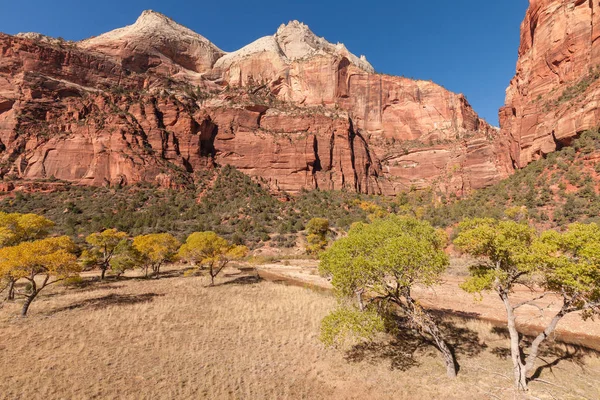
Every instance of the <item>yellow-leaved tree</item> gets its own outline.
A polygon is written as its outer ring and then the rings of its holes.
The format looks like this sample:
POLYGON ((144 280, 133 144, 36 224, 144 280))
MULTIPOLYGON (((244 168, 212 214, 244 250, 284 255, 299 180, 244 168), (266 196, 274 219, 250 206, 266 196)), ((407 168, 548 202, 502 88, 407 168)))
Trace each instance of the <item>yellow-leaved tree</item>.
MULTIPOLYGON (((54 223, 44 217, 34 214, 6 213, 0 211, 0 247, 13 246, 25 241, 30 241, 40 239, 47 236, 54 223)), ((5 282, 4 289, 8 290, 6 300, 14 300, 14 286, 17 280, 8 272, 4 274, 0 274, 0 281, 5 282)))
POLYGON ((128 270, 136 268, 144 264, 144 260, 141 254, 134 248, 131 240, 127 239, 120 242, 114 252, 114 254, 109 263, 112 271, 116 276, 117 278, 119 277, 128 270))
POLYGON ((450 261, 444 251, 447 239, 445 233, 434 228, 428 223, 414 218, 390 215, 382 219, 375 219, 368 224, 360 223, 353 224, 347 236, 337 241, 321 254, 319 269, 322 275, 329 277, 335 294, 341 298, 344 306, 322 319, 321 338, 327 345, 335 345, 350 337, 372 340, 376 332, 392 329, 415 329, 440 351, 448 377, 456 377, 457 371, 456 358, 436 320, 413 296, 414 286, 432 287, 439 283, 450 261))
POLYGON ((158 278, 161 266, 175 259, 180 244, 178 240, 170 234, 165 233, 159 234, 148 234, 135 237, 133 241, 133 248, 139 252, 142 260, 142 267, 147 278, 148 270, 151 268, 155 278, 158 278))
POLYGON ((207 267, 211 280, 210 286, 214 286, 214 281, 217 275, 227 266, 230 261, 241 259, 248 254, 248 248, 245 246, 232 244, 225 239, 219 236, 214 232, 196 232, 191 234, 179 250, 179 258, 198 264, 200 268, 207 267))
POLYGON ((111 266, 111 262, 117 251, 118 250, 126 249, 128 247, 124 245, 119 246, 122 242, 127 241, 127 233, 119 231, 116 229, 107 229, 101 232, 91 234, 86 238, 86 242, 90 245, 90 249, 85 251, 82 255, 82 258, 87 265, 95 265, 99 267, 101 271, 101 280, 104 280, 106 272, 111 266))
POLYGON ((46 218, 35 214, 8 213, 0 212, 0 246, 12 246, 24 241, 30 241, 42 238, 47 236, 51 228, 54 228, 54 223, 46 218))
POLYGON ((70 238, 66 236, 42 239, 29 242, 23 242, 14 246, 5 247, 0 249, 0 275, 9 275, 15 280, 24 279, 29 282, 23 291, 15 290, 16 294, 25 298, 21 315, 26 316, 29 307, 38 294, 46 287, 67 278, 77 276, 81 270, 76 257, 73 253, 76 251, 76 246, 70 238))
POLYGON ((327 246, 327 235, 330 229, 329 222, 327 219, 321 218, 313 218, 306 224, 307 238, 307 245, 306 249, 308 254, 316 255, 323 251, 327 246))

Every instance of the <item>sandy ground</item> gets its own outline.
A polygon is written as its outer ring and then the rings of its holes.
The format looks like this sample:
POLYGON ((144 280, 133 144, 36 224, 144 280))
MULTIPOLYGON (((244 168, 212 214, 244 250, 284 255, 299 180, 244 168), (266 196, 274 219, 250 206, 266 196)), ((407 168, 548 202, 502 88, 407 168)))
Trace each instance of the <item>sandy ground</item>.
MULTIPOLYGON (((481 297, 464 292, 459 286, 466 278, 453 269, 450 273, 445 275, 441 284, 432 288, 414 287, 413 294, 426 308, 452 313, 465 317, 482 319, 502 326, 506 321, 505 312, 501 300, 492 293, 485 294, 481 297)), ((266 264, 258 266, 259 273, 266 279, 273 280, 286 280, 293 284, 306 285, 310 287, 331 290, 331 284, 317 273, 318 261, 312 260, 289 260, 280 263, 266 264)), ((560 322, 554 338, 559 340, 574 344, 582 345, 600 351, 600 322, 591 320, 583 321, 579 314, 572 314, 567 316, 560 322)), ((529 335, 539 333, 560 308, 559 298, 549 297, 536 302, 537 307, 528 305, 524 306, 517 310, 518 317, 517 322, 522 332, 529 335)), ((513 296, 515 304, 535 297, 540 294, 532 293, 527 287, 518 287, 513 296)))
POLYGON ((0 310, 0 399, 382 399, 439 400, 522 399, 600 399, 600 358, 595 354, 561 345, 545 347, 539 363, 539 379, 531 383, 531 396, 515 396, 510 377, 511 363, 506 356, 508 340, 489 323, 452 317, 444 321, 442 328, 455 349, 461 369, 457 380, 448 379, 437 350, 411 331, 402 331, 397 338, 381 337, 372 345, 357 345, 339 349, 325 348, 318 338, 321 319, 336 307, 335 297, 328 293, 255 279, 254 271, 227 270, 217 280, 217 286, 209 288, 207 276, 186 277, 182 268, 168 267, 161 279, 140 279, 136 272, 122 279, 100 282, 88 279, 79 287, 55 286, 42 293, 32 306, 28 319, 18 318, 20 302, 6 303, 0 310))

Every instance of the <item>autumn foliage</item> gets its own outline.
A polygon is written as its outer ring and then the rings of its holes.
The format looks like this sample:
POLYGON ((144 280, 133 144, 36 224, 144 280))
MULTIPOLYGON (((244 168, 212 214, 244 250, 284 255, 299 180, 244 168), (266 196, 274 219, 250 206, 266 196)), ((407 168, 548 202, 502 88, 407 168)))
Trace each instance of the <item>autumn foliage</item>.
POLYGON ((82 257, 85 261, 86 264, 97 265, 101 270, 101 281, 105 278, 106 271, 111 267, 111 263, 118 248, 122 252, 128 248, 122 243, 127 241, 128 234, 114 229, 108 229, 98 233, 93 233, 86 237, 86 242, 90 245, 90 249, 85 251, 82 257))
POLYGON ((212 232, 197 232, 191 234, 179 250, 179 257, 195 264, 200 268, 207 268, 211 279, 211 286, 214 286, 214 280, 218 275, 231 261, 241 259, 247 255, 248 251, 246 246, 232 244, 225 239, 212 232))
POLYGON ((0 248, 0 275, 9 277, 15 282, 21 279, 27 280, 29 284, 23 291, 16 291, 17 295, 22 296, 25 300, 22 311, 22 316, 26 315, 31 303, 43 289, 49 285, 70 277, 78 275, 81 269, 74 254, 76 247, 72 240, 67 236, 43 239, 27 242, 23 242, 15 246, 0 248))
POLYGON ((155 278, 158 278, 161 266, 169 262, 174 261, 180 244, 176 238, 170 234, 166 233, 152 234, 138 236, 133 239, 133 247, 140 254, 142 266, 147 278, 149 269, 151 269, 155 278))

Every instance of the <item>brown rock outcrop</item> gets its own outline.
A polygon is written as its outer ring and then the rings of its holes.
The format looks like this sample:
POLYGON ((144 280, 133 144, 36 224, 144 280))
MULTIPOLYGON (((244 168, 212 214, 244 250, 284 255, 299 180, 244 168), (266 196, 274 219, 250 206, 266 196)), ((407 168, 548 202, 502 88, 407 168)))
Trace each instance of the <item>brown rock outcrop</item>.
POLYGON ((506 105, 500 111, 500 120, 502 131, 510 143, 510 153, 516 167, 523 167, 532 161, 568 143, 581 132, 600 125, 600 40, 600 4, 596 1, 568 0, 532 0, 521 28, 521 42, 516 74, 507 90, 506 105))
POLYGON ((403 190, 435 186, 442 193, 460 193, 497 182, 511 171, 511 164, 498 131, 479 118, 463 96, 452 93, 434 83, 376 74, 364 57, 356 57, 340 44, 334 45, 314 35, 305 25, 295 22, 281 26, 274 36, 265 37, 236 52, 225 54, 204 38, 155 12, 145 12, 134 25, 74 44, 29 34, 19 37, 0 35, 0 175, 32 180, 51 178, 91 185, 124 184, 146 181, 173 188, 193 181, 196 171, 228 163, 278 189, 295 192, 303 188, 344 189, 368 193, 393 194, 403 190))

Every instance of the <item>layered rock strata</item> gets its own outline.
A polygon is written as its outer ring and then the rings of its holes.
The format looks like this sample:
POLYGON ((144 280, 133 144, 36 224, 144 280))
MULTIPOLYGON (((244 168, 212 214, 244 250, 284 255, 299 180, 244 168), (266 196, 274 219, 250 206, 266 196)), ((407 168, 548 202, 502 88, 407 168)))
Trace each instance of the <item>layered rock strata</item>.
POLYGON ((500 111, 500 120, 502 132, 510 146, 510 153, 515 167, 520 168, 537 159, 570 143, 580 132, 600 126, 600 6, 597 1, 567 0, 532 0, 521 27, 521 40, 516 74, 507 90, 506 105, 500 111))
POLYGON ((434 187, 441 193, 462 193, 497 182, 511 172, 512 164, 500 132, 478 117, 463 95, 454 94, 433 83, 377 74, 364 56, 356 57, 341 44, 334 45, 313 34, 308 27, 295 21, 280 27, 275 35, 263 38, 233 53, 225 53, 208 40, 158 13, 146 10, 134 24, 75 44, 32 34, 14 36, 0 35, 0 172, 3 177, 33 180, 53 178, 88 185, 123 184, 150 181, 166 187, 194 182, 196 172, 227 163, 277 189, 294 192, 304 189, 345 189, 365 193, 394 194, 404 190, 434 187))

